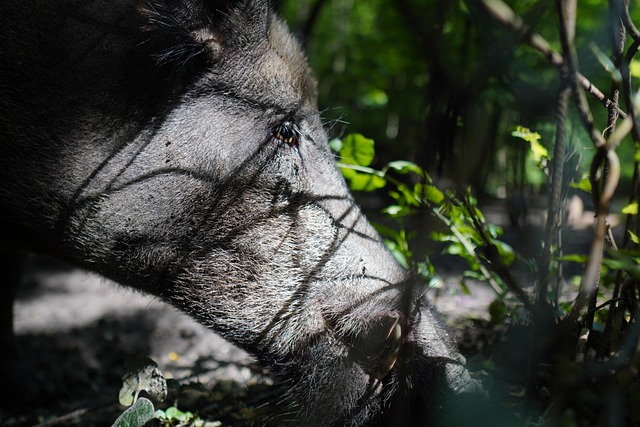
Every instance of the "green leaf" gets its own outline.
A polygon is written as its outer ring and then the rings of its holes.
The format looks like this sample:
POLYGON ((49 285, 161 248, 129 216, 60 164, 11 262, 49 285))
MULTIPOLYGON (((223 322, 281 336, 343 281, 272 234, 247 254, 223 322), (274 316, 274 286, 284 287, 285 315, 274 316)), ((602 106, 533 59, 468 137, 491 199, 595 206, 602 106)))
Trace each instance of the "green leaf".
POLYGON ((409 263, 404 253, 396 242, 386 239, 384 241, 386 247, 392 254, 396 260, 403 268, 408 269, 409 267, 409 263))
POLYGON ((461 289, 461 290, 464 295, 470 296, 471 294, 471 292, 465 280, 464 279, 460 281, 461 289))
POLYGON ((538 163, 543 159, 548 159, 549 155, 547 149, 541 144, 537 141, 531 141, 530 144, 533 159, 538 163))
POLYGON ((558 258, 559 261, 571 262, 580 263, 586 263, 589 259, 588 255, 576 254, 569 254, 558 258))
POLYGON ((489 306, 488 310, 490 315, 491 321, 494 324, 500 324, 504 323, 508 316, 508 309, 505 303, 502 298, 496 298, 489 306))
POLYGON ((503 263, 507 266, 509 266, 515 262, 516 258, 516 254, 514 250, 511 246, 506 243, 499 240, 494 240, 493 243, 497 248, 503 263))
POLYGON ((334 138, 329 141, 329 145, 331 150, 336 153, 340 153, 340 152, 342 148, 342 141, 338 138, 334 138))
POLYGON ((396 240, 400 234, 398 231, 390 227, 377 223, 371 223, 372 225, 375 229, 382 237, 387 238, 394 240, 396 240))
POLYGON ((171 406, 165 410, 164 415, 168 421, 177 421, 183 423, 189 422, 195 418, 194 414, 188 411, 184 412, 179 409, 175 406, 171 406))
POLYGON ((541 139, 541 135, 537 132, 533 132, 527 128, 522 126, 517 126, 516 129, 512 132, 512 136, 522 139, 527 142, 531 143, 533 142, 537 142, 541 139))
POLYGON ((631 241, 636 244, 640 244, 640 239, 636 234, 629 230, 627 230, 630 236, 631 241))
POLYGON ((407 161, 401 160, 393 161, 387 164, 386 168, 393 170, 398 173, 402 174, 406 174, 412 172, 418 175, 423 176, 424 172, 422 168, 414 163, 407 161))
POLYGON ((638 202, 632 202, 623 208, 621 212, 624 214, 631 215, 637 215, 638 213, 638 202))
POLYGON ((638 258, 633 257, 626 254, 621 251, 609 251, 610 256, 612 256, 612 259, 606 258, 602 259, 603 266, 605 266, 611 270, 616 271, 621 270, 626 272, 630 275, 637 279, 640 279, 640 268, 638 262, 638 258))
POLYGON ((145 357, 135 357, 127 360, 127 368, 129 372, 123 376, 123 385, 119 393, 119 401, 122 406, 131 406, 137 399, 140 392, 145 391, 153 399, 161 402, 167 397, 167 383, 158 367, 156 363, 150 359, 145 357))
POLYGON ((636 60, 632 60, 630 64, 630 72, 631 76, 638 78, 640 78, 640 61, 636 60))
POLYGON ((380 89, 375 88, 370 90, 366 93, 364 95, 361 99, 362 103, 366 106, 373 107, 381 107, 386 105, 388 101, 388 96, 386 92, 380 89))
POLYGON ((432 185, 416 184, 415 189, 416 193, 421 194, 425 200, 431 204, 438 205, 443 201, 445 197, 443 193, 436 187, 432 185))
MULTIPOLYGON (((361 191, 368 192, 385 187, 386 183, 386 180, 378 175, 361 173, 356 171, 351 171, 355 173, 345 174, 345 178, 349 181, 350 188, 354 191, 361 191)), ((343 169, 343 175, 345 170, 343 169)))
POLYGON ((394 218, 398 218, 407 216, 412 215, 413 211, 410 207, 406 206, 398 205, 390 205, 383 209, 382 212, 383 213, 390 216, 394 218))
POLYGON ((530 144, 531 151, 531 155, 534 160, 539 165, 543 159, 549 159, 549 155, 547 150, 539 141, 541 140, 541 136, 538 132, 533 132, 527 128, 522 126, 517 126, 516 130, 512 131, 512 136, 522 139, 530 144))
POLYGON ((343 162, 363 166, 369 166, 373 160, 375 155, 374 140, 367 138, 362 135, 357 133, 353 133, 344 137, 342 141, 342 146, 340 150, 340 155, 343 162))
POLYGON ((143 397, 138 399, 135 403, 123 412, 116 420, 111 427, 140 427, 144 426, 155 418, 154 407, 151 401, 143 397))
POLYGON ((589 178, 588 177, 583 177, 579 182, 575 182, 571 183, 571 187, 575 189, 578 189, 584 191, 588 193, 591 193, 592 189, 591 182, 589 178))

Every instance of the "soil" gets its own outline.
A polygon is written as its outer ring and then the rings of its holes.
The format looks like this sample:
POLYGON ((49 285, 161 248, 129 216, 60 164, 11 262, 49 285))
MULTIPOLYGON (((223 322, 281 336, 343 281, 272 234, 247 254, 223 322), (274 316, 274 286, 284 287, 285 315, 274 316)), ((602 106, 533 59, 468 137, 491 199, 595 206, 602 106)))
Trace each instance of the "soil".
MULTIPOLYGON (((19 375, 25 382, 15 390, 16 404, 0 403, 0 426, 53 426, 57 425, 110 426, 124 408, 118 404, 118 394, 126 368, 126 360, 133 355, 146 355, 156 362, 166 378, 178 380, 182 385, 192 382, 204 384, 204 392, 192 387, 191 403, 201 398, 201 403, 192 405, 211 421, 220 421, 219 425, 248 426, 263 415, 279 392, 269 375, 260 368, 252 357, 178 311, 156 299, 124 288, 100 277, 48 258, 31 256, 27 260, 27 273, 15 306, 15 331, 17 336, 21 363, 19 375)), ((496 296, 485 284, 467 282, 470 294, 461 291, 459 266, 453 265, 444 274, 447 283, 439 290, 434 290, 430 296, 456 334, 461 350, 471 360, 489 350, 497 333, 489 322, 489 305, 496 296)), ((507 231, 507 238, 517 242, 521 238, 517 233, 510 237, 507 231)), ((504 222, 504 218, 494 218, 494 222, 504 222)))
MULTIPOLYGON (((262 405, 269 400, 273 382, 249 355, 175 309, 154 298, 129 290, 98 276, 48 258, 31 256, 27 260, 27 273, 15 304, 15 329, 26 386, 29 399, 11 407, 0 406, 0 426, 52 426, 57 425, 110 426, 124 409, 118 403, 118 394, 126 368, 126 360, 133 355, 146 355, 157 363, 165 377, 176 379, 183 385, 191 381, 201 383, 210 391, 207 404, 212 405, 211 396, 217 396, 217 415, 212 416, 226 425, 250 425, 262 405)), ((472 296, 450 290, 433 297, 444 316, 455 320, 460 314, 480 319, 488 313, 486 307, 493 297, 492 291, 478 284, 472 296)))

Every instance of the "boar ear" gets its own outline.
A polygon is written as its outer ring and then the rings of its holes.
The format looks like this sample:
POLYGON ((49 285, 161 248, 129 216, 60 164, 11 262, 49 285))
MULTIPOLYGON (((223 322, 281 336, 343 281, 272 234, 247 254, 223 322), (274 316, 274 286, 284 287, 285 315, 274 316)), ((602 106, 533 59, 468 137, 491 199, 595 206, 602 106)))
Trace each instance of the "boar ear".
POLYGON ((234 32, 234 21, 233 17, 254 3, 262 3, 266 5, 268 1, 234 0, 143 0, 138 8, 144 20, 142 28, 146 37, 146 42, 151 45, 154 51, 152 55, 159 64, 173 63, 181 66, 190 61, 204 56, 210 61, 215 62, 220 58, 230 38, 234 32))

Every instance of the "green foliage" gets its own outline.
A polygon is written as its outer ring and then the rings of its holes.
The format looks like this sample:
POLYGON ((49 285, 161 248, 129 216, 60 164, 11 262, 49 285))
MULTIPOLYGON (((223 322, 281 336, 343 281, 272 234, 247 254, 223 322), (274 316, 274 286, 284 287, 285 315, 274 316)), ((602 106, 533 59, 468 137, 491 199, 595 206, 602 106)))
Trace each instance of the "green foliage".
POLYGON ((218 421, 211 422, 202 420, 196 415, 189 411, 182 411, 175 406, 171 406, 164 410, 159 409, 154 413, 161 426, 171 427, 174 426, 180 427, 184 426, 201 427, 218 427, 222 426, 222 423, 218 421))
POLYGON ((372 191, 384 187, 385 181, 383 177, 378 174, 370 173, 371 169, 367 168, 373 160, 375 155, 374 146, 374 141, 365 137, 360 134, 351 134, 340 140, 334 140, 333 146, 339 150, 337 150, 341 159, 339 165, 352 190, 357 191, 372 191))
MULTIPOLYGON (((140 427, 157 424, 168 427, 184 426, 203 427, 219 427, 223 425, 218 421, 205 421, 191 411, 182 411, 175 404, 164 409, 155 409, 152 401, 139 395, 144 391, 150 398, 157 402, 162 402, 166 399, 168 391, 168 384, 157 365, 154 361, 148 358, 135 356, 126 361, 128 371, 123 377, 123 385, 119 393, 119 401, 122 406, 129 406, 114 422, 113 427, 140 427)), ((177 390, 181 388, 199 393, 207 393, 203 385, 198 383, 190 383, 182 388, 176 381, 170 380, 172 388, 177 390)))
POLYGON ((623 209, 622 207, 621 213, 629 215, 637 215, 638 213, 638 202, 636 201, 626 205, 623 209))
POLYGON ((167 382, 155 362, 148 358, 135 356, 126 361, 128 371, 123 377, 123 384, 119 392, 119 401, 122 406, 129 407, 117 418, 112 427, 141 427, 147 425, 155 418, 154 407, 153 403, 148 399, 144 397, 140 397, 140 392, 145 392, 152 399, 159 402, 163 401, 167 396, 167 382))
POLYGON ((482 280, 490 284, 499 297, 505 294, 507 287, 500 275, 486 268, 484 264, 498 262, 507 267, 517 259, 512 247, 497 239, 503 231, 500 227, 486 223, 483 214, 477 207, 477 202, 471 195, 470 190, 462 191, 442 191, 435 185, 426 171, 414 163, 407 161, 392 161, 379 170, 369 167, 375 156, 373 141, 358 134, 351 134, 331 145, 338 150, 342 161, 338 163, 346 179, 351 182, 353 190, 370 191, 387 186, 388 194, 393 202, 383 209, 382 213, 396 224, 395 228, 380 224, 373 225, 383 238, 387 247, 402 266, 418 273, 431 285, 440 285, 442 281, 438 278, 434 268, 427 257, 421 260, 414 260, 410 243, 417 233, 405 230, 405 220, 420 211, 426 209, 445 226, 443 230, 431 233, 433 241, 445 243, 444 253, 460 257, 466 261, 469 268, 465 273, 466 277, 482 280), (367 181, 367 177, 375 177, 377 186, 353 186, 354 174, 362 176, 362 182, 367 181), (491 252, 487 248, 495 249, 496 258, 488 259, 487 254, 491 252))
MULTIPOLYGON (((416 271, 434 285, 440 284, 433 264, 417 249, 426 237, 436 241, 445 253, 465 260, 465 277, 488 282, 498 295, 489 309, 495 327, 518 324, 524 305, 529 313, 527 344, 537 342, 548 352, 529 356, 531 364, 525 363, 529 385, 526 395, 534 407, 549 401, 554 425, 594 425, 599 422, 588 414, 618 414, 623 409, 600 402, 603 391, 614 390, 632 403, 639 400, 638 390, 619 378, 638 368, 630 355, 624 363, 617 358, 638 322, 638 253, 640 229, 637 207, 638 170, 635 163, 640 161, 640 142, 624 138, 609 142, 620 162, 620 180, 613 204, 607 211, 621 220, 617 230, 612 220, 596 240, 575 242, 571 232, 566 232, 566 202, 573 194, 581 197, 586 210, 595 210, 610 165, 591 163, 603 152, 590 141, 591 129, 606 140, 609 129, 624 136, 622 121, 610 122, 613 109, 585 91, 591 124, 586 125, 573 95, 562 127, 558 127, 558 92, 567 79, 567 67, 559 67, 520 37, 531 32, 558 55, 563 56, 558 10, 552 2, 522 0, 486 2, 508 8, 528 27, 523 32, 498 22, 483 9, 482 1, 410 0, 401 2, 344 0, 324 3, 314 24, 308 47, 312 65, 320 79, 319 102, 336 134, 341 135, 343 122, 377 141, 378 154, 374 157, 369 144, 367 162, 343 160, 341 167, 353 190, 388 194, 381 223, 376 226, 392 253, 405 268, 416 271), (560 189, 556 206, 545 206, 548 223, 527 224, 522 237, 532 243, 526 258, 501 242, 501 230, 486 222, 473 195, 510 200, 541 200, 553 188, 560 189), (425 212, 438 222, 429 237, 418 235, 413 228, 414 217, 425 212), (567 253, 567 246, 601 244, 606 250, 567 253), (431 178, 435 173, 453 182, 456 190, 437 188, 431 178), (559 129, 567 144, 562 159, 553 159, 559 129), (514 270, 521 274, 526 269, 527 290, 520 289, 509 273, 514 270), (559 181, 553 182, 553 167, 565 166, 559 181), (576 335, 581 326, 591 335, 584 342, 576 335), (593 369, 616 373, 607 377, 593 375, 593 369), (538 378, 528 371, 541 359, 538 378), (551 373, 546 370, 556 362, 564 368, 551 373), (583 277, 587 266, 595 277, 583 277), (568 270, 578 271, 575 277, 568 277, 568 270), (627 367, 614 370, 609 363, 627 367), (574 295, 583 291, 584 301, 574 295), (407 161, 388 162, 399 157, 407 161)), ((627 30, 624 57, 629 60, 630 82, 621 81, 625 62, 616 60, 612 40, 619 35, 616 8, 629 4, 629 18, 638 26, 640 10, 633 2, 609 3, 596 0, 577 1, 575 59, 591 90, 597 88, 627 111, 626 92, 634 96, 640 82, 640 62, 631 48, 635 32, 627 30)), ((284 2, 283 12, 298 29, 304 29, 315 0, 284 2)), ((631 421, 640 422, 633 405, 626 405, 631 421)), ((361 137, 347 137, 357 146, 361 137)))
POLYGON ((117 418, 112 427, 142 427, 150 424, 151 421, 155 418, 153 402, 143 397, 138 399, 117 418))
POLYGON ((591 182, 587 174, 578 182, 575 182, 571 183, 571 187, 577 189, 581 190, 587 193, 591 193, 592 189, 591 182))

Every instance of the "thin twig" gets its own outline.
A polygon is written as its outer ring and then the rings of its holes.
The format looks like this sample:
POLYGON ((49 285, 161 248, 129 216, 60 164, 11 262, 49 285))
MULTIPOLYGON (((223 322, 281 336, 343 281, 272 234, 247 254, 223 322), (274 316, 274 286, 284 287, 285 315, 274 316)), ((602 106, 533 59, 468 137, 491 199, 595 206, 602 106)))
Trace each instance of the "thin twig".
MULTIPOLYGON (((530 28, 523 21, 510 7, 500 0, 478 0, 483 7, 499 22, 508 28, 520 37, 527 44, 537 50, 546 57, 551 64, 559 68, 567 67, 561 54, 554 50, 551 46, 540 34, 536 33, 530 28)), ((584 75, 577 73, 575 77, 577 81, 585 91, 594 97, 603 105, 608 108, 614 105, 621 117, 625 117, 628 115, 622 110, 601 91, 587 79, 584 75)))
POLYGON ((472 221, 474 228, 480 235, 485 246, 483 253, 493 267, 493 271, 499 276, 507 288, 516 295, 518 299, 522 302, 526 309, 533 313, 534 307, 528 296, 523 290, 504 263, 496 246, 487 232, 484 224, 478 217, 473 207, 466 196, 463 193, 460 197, 467 213, 467 215, 472 221))

